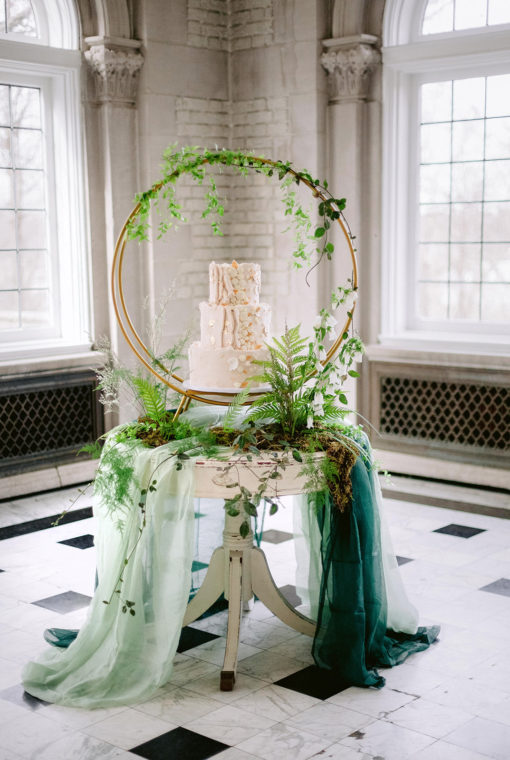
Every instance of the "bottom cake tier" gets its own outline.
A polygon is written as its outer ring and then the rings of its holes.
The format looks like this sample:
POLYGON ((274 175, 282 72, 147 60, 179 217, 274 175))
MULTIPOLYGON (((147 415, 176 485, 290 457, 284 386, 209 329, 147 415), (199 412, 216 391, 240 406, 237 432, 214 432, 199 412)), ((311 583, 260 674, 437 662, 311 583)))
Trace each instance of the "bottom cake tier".
MULTIPOLYGON (((268 350, 264 348, 245 351, 228 347, 220 348, 204 347, 197 340, 189 347, 189 388, 203 389, 207 388, 214 389, 234 389, 247 387, 250 378, 261 373, 261 367, 253 364, 253 360, 267 360, 269 356, 268 350)), ((256 389, 261 383, 254 381, 249 386, 256 389)))

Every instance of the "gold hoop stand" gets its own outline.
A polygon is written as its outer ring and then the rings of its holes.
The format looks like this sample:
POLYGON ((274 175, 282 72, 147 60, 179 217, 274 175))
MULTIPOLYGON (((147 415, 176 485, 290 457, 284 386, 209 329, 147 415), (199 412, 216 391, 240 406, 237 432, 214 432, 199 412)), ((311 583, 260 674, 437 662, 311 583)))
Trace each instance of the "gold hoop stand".
MULTIPOLYGON (((142 364, 161 382, 180 394, 182 398, 175 413, 175 419, 188 408, 192 400, 214 405, 228 406, 235 393, 230 392, 209 392, 199 391, 184 387, 184 379, 175 374, 168 372, 160 361, 154 367, 154 358, 135 328, 128 312, 123 289, 123 267, 125 250, 128 239, 128 229, 131 222, 137 217, 141 206, 137 204, 127 218, 118 237, 115 248, 111 273, 111 288, 114 310, 120 329, 129 346, 142 364), (165 372, 166 376, 159 371, 156 367, 165 372)), ((352 264, 352 288, 357 289, 358 279, 356 257, 349 232, 341 217, 337 221, 347 242, 352 264)), ((355 305, 354 304, 341 332, 322 362, 323 367, 335 356, 351 323, 355 305)), ((300 176, 299 181, 310 189, 315 197, 325 202, 328 200, 310 181, 300 176)), ((278 164, 270 159, 253 158, 253 162, 259 162, 278 169, 278 164)), ((157 183, 152 189, 158 190, 180 174, 176 171, 168 180, 157 183)), ((266 391, 252 390, 246 404, 251 404, 255 397, 266 391)), ((297 178, 298 173, 289 167, 288 172, 297 178)), ((208 159, 204 159, 202 164, 209 163, 208 159)))

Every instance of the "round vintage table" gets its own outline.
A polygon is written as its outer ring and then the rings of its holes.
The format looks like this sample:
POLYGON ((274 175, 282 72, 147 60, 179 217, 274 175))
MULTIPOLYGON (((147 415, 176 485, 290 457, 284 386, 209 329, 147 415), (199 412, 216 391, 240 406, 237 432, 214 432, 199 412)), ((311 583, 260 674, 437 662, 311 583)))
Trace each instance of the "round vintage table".
MULTIPOLYGON (((198 618, 223 594, 228 603, 228 619, 225 654, 220 680, 221 691, 232 691, 235 682, 241 621, 244 603, 248 603, 255 595, 280 620, 301 633, 311 636, 315 635, 316 623, 293 608, 280 592, 270 572, 264 552, 255 545, 251 522, 248 534, 243 538, 240 533, 240 525, 247 517, 242 512, 237 516, 229 516, 226 511, 222 545, 214 550, 205 578, 194 598, 188 604, 183 621, 184 627, 198 618)), ((207 459, 197 461, 195 465, 195 497, 231 499, 236 490, 228 484, 238 483, 253 492, 258 489, 258 478, 274 468, 276 458, 269 453, 261 457, 248 461, 245 456, 235 456, 226 461, 207 459), (235 479, 231 473, 233 462, 235 469, 235 479)), ((306 478, 300 474, 302 466, 287 453, 288 462, 281 479, 269 480, 266 494, 268 498, 304 493, 306 478)))

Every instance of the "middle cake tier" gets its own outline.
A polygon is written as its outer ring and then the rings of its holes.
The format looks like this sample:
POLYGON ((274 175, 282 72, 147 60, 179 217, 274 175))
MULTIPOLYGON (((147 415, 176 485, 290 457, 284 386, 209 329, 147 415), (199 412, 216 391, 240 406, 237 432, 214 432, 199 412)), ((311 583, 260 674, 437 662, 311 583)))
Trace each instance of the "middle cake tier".
POLYGON ((271 310, 269 305, 265 303, 241 305, 220 305, 201 302, 199 306, 200 310, 200 330, 201 338, 200 343, 203 348, 233 348, 243 350, 255 350, 262 349, 269 336, 271 316, 271 310))

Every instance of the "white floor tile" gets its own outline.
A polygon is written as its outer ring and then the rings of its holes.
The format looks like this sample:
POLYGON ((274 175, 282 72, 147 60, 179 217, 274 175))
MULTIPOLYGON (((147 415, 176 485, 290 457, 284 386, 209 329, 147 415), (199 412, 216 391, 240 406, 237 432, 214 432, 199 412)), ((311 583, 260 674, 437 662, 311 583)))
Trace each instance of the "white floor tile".
POLYGON ((315 735, 285 723, 277 723, 272 727, 239 744, 238 748, 266 760, 307 760, 327 747, 331 742, 326 739, 321 739, 315 735))
POLYGON ((368 725, 360 731, 341 740, 341 744, 373 756, 379 756, 387 760, 404 760, 410 757, 419 750, 424 748, 433 743, 434 739, 423 734, 408 730, 387 722, 378 720, 368 725))
POLYGON ((229 704, 184 724, 186 728, 193 731, 229 745, 237 745, 271 726, 276 722, 276 718, 269 718, 229 704))
POLYGON ((443 741, 488 756, 497 760, 508 760, 510 752, 510 726, 477 717, 468 723, 458 728, 446 736, 443 741))
POLYGON ((282 721, 303 711, 315 705, 319 702, 316 698, 275 685, 267 685, 265 688, 259 689, 237 701, 236 704, 249 712, 269 718, 274 718, 274 720, 282 721))
POLYGON ((82 730, 82 732, 114 745, 128 750, 175 728, 177 725, 134 709, 128 709, 105 719, 95 722, 82 730))

